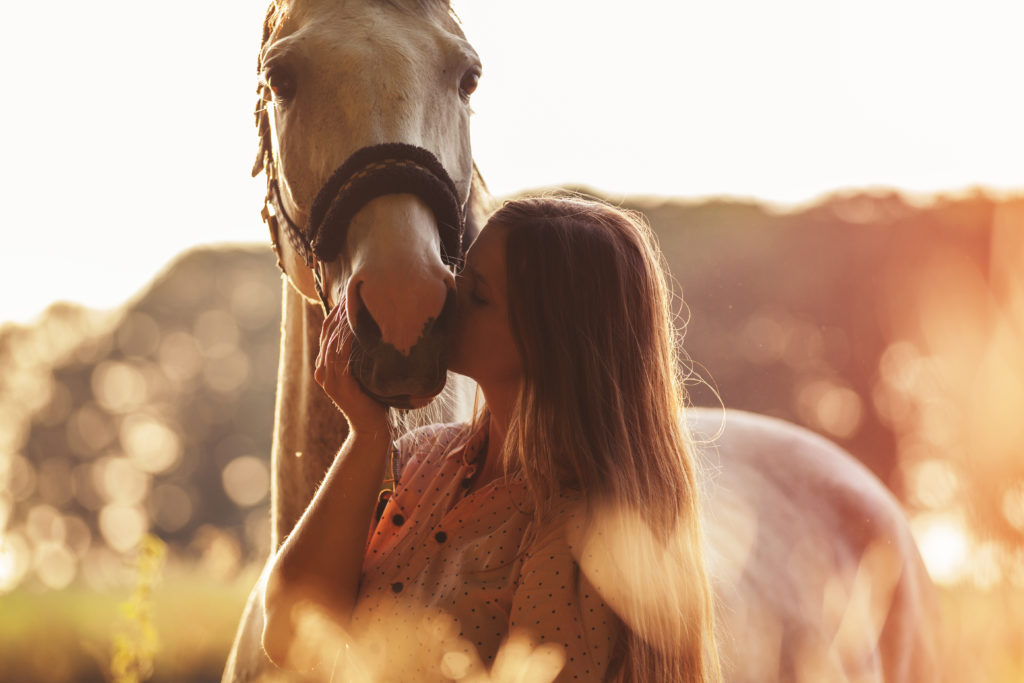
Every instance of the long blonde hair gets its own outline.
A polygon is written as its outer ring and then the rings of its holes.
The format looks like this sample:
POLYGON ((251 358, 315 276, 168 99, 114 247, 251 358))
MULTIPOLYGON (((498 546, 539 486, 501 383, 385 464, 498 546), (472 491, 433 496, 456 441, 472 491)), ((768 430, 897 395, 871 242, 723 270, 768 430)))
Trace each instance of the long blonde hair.
POLYGON ((590 549, 617 564, 618 596, 603 595, 628 628, 609 677, 632 681, 720 681, 713 631, 712 598, 704 561, 695 460, 681 416, 685 395, 676 352, 679 331, 674 327, 667 276, 650 229, 640 217, 591 200, 543 197, 508 201, 489 221, 508 229, 506 246, 510 325, 523 363, 523 382, 503 449, 506 470, 524 478, 541 517, 559 495, 572 490, 582 495, 591 521, 613 520, 593 537, 606 539, 590 549), (647 576, 635 576, 641 564, 647 566, 647 576))

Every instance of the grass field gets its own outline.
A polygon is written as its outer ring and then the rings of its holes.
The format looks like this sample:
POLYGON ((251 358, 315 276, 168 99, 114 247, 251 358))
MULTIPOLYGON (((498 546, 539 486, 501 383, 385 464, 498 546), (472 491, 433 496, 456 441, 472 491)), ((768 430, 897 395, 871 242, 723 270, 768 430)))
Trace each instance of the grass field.
MULTIPOLYGON (((132 623, 122 613, 121 605, 129 599, 130 591, 96 593, 76 589, 57 592, 18 591, 0 597, 0 681, 30 683, 37 681, 112 681, 110 665, 115 634, 131 633, 132 623)), ((204 577, 201 573, 168 570, 153 592, 152 613, 157 636, 157 647, 151 681, 218 681, 247 594, 257 575, 252 567, 228 582, 204 577)), ((941 590, 943 646, 939 650, 946 682, 953 683, 1019 683, 1024 680, 1024 590, 1005 587, 986 590, 962 587, 941 590)))
MULTIPOLYGON (((36 593, 22 590, 0 597, 0 679, 6 682, 61 681, 111 681, 111 663, 116 635, 134 638, 136 625, 123 614, 122 605, 128 601, 131 591, 127 588, 119 592, 97 593, 77 589, 36 593)), ((257 576, 257 570, 253 568, 241 573, 230 582, 213 580, 199 573, 167 570, 152 593, 152 619, 156 634, 156 651, 151 681, 218 681, 247 595, 257 576)))

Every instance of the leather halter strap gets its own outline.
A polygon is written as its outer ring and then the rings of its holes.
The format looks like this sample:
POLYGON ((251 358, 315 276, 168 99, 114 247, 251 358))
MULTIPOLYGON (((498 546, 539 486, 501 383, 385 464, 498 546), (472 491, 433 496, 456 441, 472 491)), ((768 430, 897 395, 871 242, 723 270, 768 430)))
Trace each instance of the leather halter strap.
POLYGON ((316 290, 326 315, 330 310, 319 263, 335 260, 343 247, 349 224, 353 216, 372 199, 386 194, 411 193, 423 200, 434 214, 441 239, 441 258, 447 266, 458 269, 462 262, 462 240, 465 227, 465 212, 454 183, 438 159, 427 149, 403 143, 386 143, 359 149, 331 174, 315 197, 306 227, 298 226, 285 210, 281 198, 276 166, 269 158, 265 166, 268 181, 266 198, 262 215, 270 230, 279 266, 283 268, 278 244, 280 227, 283 223, 290 244, 313 272, 316 290))

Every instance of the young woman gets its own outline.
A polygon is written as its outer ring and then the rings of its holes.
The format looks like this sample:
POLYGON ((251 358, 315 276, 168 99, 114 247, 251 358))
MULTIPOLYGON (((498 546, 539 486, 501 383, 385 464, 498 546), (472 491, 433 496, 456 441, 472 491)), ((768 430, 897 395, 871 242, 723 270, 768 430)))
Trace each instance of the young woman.
POLYGON ((602 204, 574 199, 535 198, 508 202, 494 214, 470 250, 458 284, 458 318, 450 368, 477 381, 485 405, 470 425, 433 425, 401 437, 393 454, 387 411, 360 391, 346 369, 350 342, 340 305, 324 324, 315 376, 347 417, 351 432, 307 512, 275 557, 266 588, 264 644, 274 662, 293 668, 312 667, 324 654, 297 654, 296 607, 315 605, 350 638, 348 654, 325 663, 336 668, 356 650, 379 655, 347 665, 377 671, 369 680, 442 680, 510 670, 532 661, 538 680, 708 681, 720 678, 712 628, 712 599, 704 566, 695 463, 679 418, 683 400, 668 287, 650 231, 639 218, 602 204), (402 472, 379 521, 375 521, 378 488, 390 459, 402 472))

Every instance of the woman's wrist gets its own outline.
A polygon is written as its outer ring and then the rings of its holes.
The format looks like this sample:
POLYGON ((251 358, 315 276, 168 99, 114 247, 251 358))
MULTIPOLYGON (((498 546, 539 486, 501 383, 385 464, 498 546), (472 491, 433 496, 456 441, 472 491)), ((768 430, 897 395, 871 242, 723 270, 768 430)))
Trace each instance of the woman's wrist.
POLYGON ((349 426, 349 431, 352 437, 361 441, 376 442, 385 442, 389 444, 393 439, 393 434, 391 422, 386 411, 380 417, 372 417, 356 420, 348 418, 349 426))
POLYGON ((378 432, 382 430, 391 428, 390 412, 388 408, 372 399, 364 396, 366 402, 362 405, 353 405, 356 401, 349 401, 345 407, 339 406, 348 423, 350 431, 363 432, 378 432))

